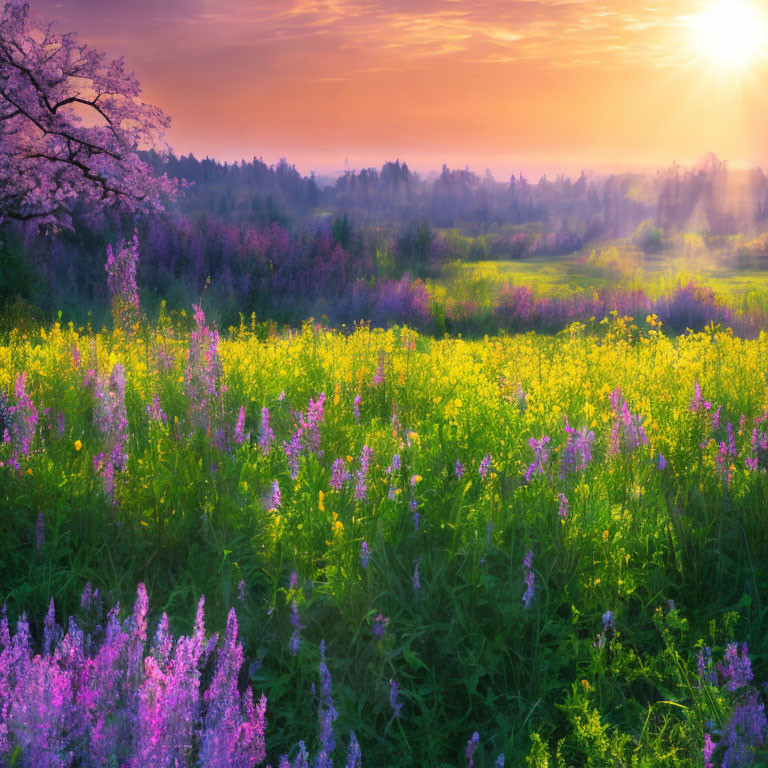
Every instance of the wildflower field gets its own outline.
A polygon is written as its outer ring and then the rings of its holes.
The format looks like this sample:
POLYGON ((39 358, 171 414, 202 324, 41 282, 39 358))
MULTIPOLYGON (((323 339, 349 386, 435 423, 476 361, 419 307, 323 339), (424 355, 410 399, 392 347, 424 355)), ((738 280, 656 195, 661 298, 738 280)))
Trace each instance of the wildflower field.
POLYGON ((133 316, 126 300, 112 332, 54 325, 10 331, 0 343, 0 508, 0 599, 7 604, 0 626, 0 765, 293 766, 368 766, 683 766, 760 764, 766 728, 760 684, 768 678, 765 599, 768 574, 767 338, 742 339, 723 329, 669 336, 655 317, 575 324, 559 334, 433 339, 404 328, 332 330, 313 324, 280 334, 254 322, 217 333, 200 309, 151 323, 133 316))

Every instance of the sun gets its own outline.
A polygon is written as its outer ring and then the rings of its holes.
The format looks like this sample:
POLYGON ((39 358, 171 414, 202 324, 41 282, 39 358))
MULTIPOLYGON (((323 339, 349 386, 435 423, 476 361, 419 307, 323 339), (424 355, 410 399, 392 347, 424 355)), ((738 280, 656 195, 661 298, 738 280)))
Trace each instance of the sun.
POLYGON ((744 0, 712 0, 701 13, 691 19, 695 43, 699 55, 723 71, 739 72, 746 69, 765 53, 766 39, 766 23, 764 17, 753 4, 744 0))

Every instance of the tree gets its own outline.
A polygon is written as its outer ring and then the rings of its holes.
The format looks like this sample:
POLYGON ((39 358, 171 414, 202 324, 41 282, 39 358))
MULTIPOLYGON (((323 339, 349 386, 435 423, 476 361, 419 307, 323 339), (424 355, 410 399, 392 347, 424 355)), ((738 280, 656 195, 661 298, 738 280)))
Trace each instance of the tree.
POLYGON ((113 204, 141 213, 162 210, 163 196, 174 196, 178 185, 164 174, 157 177, 137 153, 140 149, 163 148, 162 137, 170 121, 159 108, 140 102, 140 85, 133 73, 127 72, 123 58, 108 62, 104 54, 78 41, 76 34, 55 32, 52 25, 37 29, 29 16, 29 5, 21 0, 0 0, 0 223, 8 219, 35 220, 42 226, 71 226, 70 208, 78 198, 98 208, 113 204))

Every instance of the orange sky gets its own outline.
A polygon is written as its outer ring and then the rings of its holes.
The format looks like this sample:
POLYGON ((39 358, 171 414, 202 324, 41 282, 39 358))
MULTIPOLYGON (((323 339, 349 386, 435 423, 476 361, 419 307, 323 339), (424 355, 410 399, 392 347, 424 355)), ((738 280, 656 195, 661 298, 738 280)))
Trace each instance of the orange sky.
MULTIPOLYGON (((759 85, 768 72, 762 53, 751 58, 749 68, 725 73, 696 37, 692 18, 706 10, 713 0, 602 1, 524 0, 367 0, 31 0, 32 13, 61 21, 60 29, 77 31, 84 40, 126 58, 144 84, 145 98, 163 108, 174 120, 168 139, 174 151, 227 160, 260 156, 270 163, 283 156, 304 171, 361 167, 400 157, 418 169, 469 165, 476 170, 490 169, 500 178, 512 171, 543 172, 618 169, 690 163, 710 149, 733 165, 768 163, 768 101, 759 85)), ((754 7, 762 15, 766 2, 754 7)))

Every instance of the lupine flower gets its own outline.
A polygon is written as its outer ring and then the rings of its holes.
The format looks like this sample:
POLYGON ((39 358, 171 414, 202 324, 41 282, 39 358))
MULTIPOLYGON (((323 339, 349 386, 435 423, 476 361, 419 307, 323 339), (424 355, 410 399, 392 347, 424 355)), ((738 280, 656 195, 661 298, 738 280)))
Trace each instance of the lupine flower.
POLYGON ((462 464, 458 458, 457 460, 454 469, 455 476, 457 479, 461 479, 465 472, 465 468, 462 464))
POLYGON ((355 419, 359 424, 360 418, 360 413, 361 395, 357 394, 355 397, 353 403, 353 410, 355 419))
POLYGON ((81 598, 80 605, 83 610, 88 611, 94 606, 101 606, 101 600, 98 588, 95 590, 92 589, 91 582, 87 582, 86 586, 81 594, 81 598))
POLYGON ((239 412, 238 418, 236 423, 233 437, 235 444, 241 444, 249 439, 249 435, 246 435, 244 430, 245 420, 245 407, 241 405, 239 412))
POLYGON ((522 598, 522 603, 526 609, 530 607, 534 597, 534 588, 535 576, 532 567, 532 550, 530 550, 525 557, 523 561, 523 568, 525 572, 525 577, 524 581, 527 586, 522 598))
POLYGON ((482 460, 480 464, 478 469, 478 473, 481 479, 485 479, 490 471, 492 463, 492 458, 489 452, 482 460))
POLYGON ((468 740, 465 755, 468 762, 468 768, 474 768, 474 754, 479 744, 480 737, 478 732, 474 732, 471 738, 468 740))
POLYGON ((213 433, 218 414, 216 402, 220 394, 220 380, 223 374, 223 368, 218 351, 219 336, 217 331, 210 331, 201 306, 193 305, 196 327, 190 335, 188 362, 184 378, 185 393, 188 399, 193 425, 209 434, 213 433))
POLYGON ((328 755, 335 750, 335 740, 333 732, 333 722, 338 716, 332 700, 332 683, 331 676, 325 661, 325 642, 321 639, 320 648, 321 657, 319 666, 320 684, 320 700, 318 709, 319 731, 319 738, 323 752, 328 755))
POLYGON ((266 699, 263 694, 257 707, 253 707, 253 696, 250 686, 242 697, 237 691, 237 680, 243 661, 242 645, 237 642, 238 627, 234 609, 228 615, 226 635, 219 654, 212 681, 204 696, 206 708, 201 739, 200 758, 202 765, 219 767, 230 766, 249 766, 264 760, 266 755, 264 740, 266 699))
POLYGON ((700 681, 705 681, 715 685, 717 684, 717 673, 712 662, 712 654, 709 647, 704 647, 701 652, 697 655, 697 668, 700 681))
POLYGON ((639 446, 647 443, 647 437, 644 430, 642 417, 631 413, 626 402, 622 397, 618 388, 611 393, 611 400, 616 416, 610 439, 609 455, 614 456, 620 453, 628 455, 634 452, 639 446))
POLYGON ((700 385, 699 385, 698 381, 694 383, 694 394, 689 405, 689 410, 695 413, 710 411, 711 405, 710 401, 706 401, 702 398, 700 385))
POLYGON ((541 439, 529 438, 529 446, 534 452, 534 460, 528 467, 525 473, 525 481, 530 482, 531 478, 536 475, 544 475, 550 459, 550 451, 549 446, 550 440, 549 436, 543 436, 541 439))
POLYGON ((745 465, 750 469, 754 471, 763 470, 768 470, 768 433, 764 432, 759 432, 756 426, 752 433, 751 442, 752 456, 745 459, 745 465))
POLYGON ((283 447, 291 469, 291 478, 295 480, 298 475, 298 460, 301 453, 306 452, 321 455, 320 446, 321 439, 320 426, 324 419, 324 410, 325 394, 321 393, 315 402, 310 396, 306 416, 301 412, 295 415, 298 422, 297 429, 288 442, 283 441, 283 447))
POLYGON ((394 454, 391 461, 390 465, 384 470, 387 475, 391 475, 401 469, 401 458, 399 454, 394 454))
POLYGON ((612 634, 615 630, 615 625, 614 616, 611 610, 608 610, 603 614, 602 619, 604 630, 606 634, 612 634))
POLYGON ((354 498, 361 502, 367 500, 367 477, 373 452, 367 445, 364 445, 360 457, 360 468, 357 472, 357 480, 354 493, 354 498))
POLYGON ((291 607, 291 615, 290 620, 293 627, 293 632, 289 644, 289 648, 293 656, 297 655, 300 645, 300 630, 305 627, 300 622, 300 618, 297 601, 293 600, 291 607))
POLYGON ((125 399, 125 373, 122 363, 115 363, 108 380, 97 376, 95 390, 95 399, 93 417, 95 425, 102 435, 105 449, 99 456, 98 465, 94 456, 94 465, 102 477, 102 482, 107 496, 112 497, 114 488, 114 471, 125 471, 128 458, 125 447, 129 438, 125 399))
POLYGON ((396 718, 400 716, 403 704, 398 699, 400 686, 398 682, 393 679, 390 679, 390 706, 393 711, 393 717, 396 718))
POLYGON ((377 386, 383 383, 384 379, 383 370, 383 356, 379 354, 377 368, 374 376, 372 380, 372 385, 377 386))
POLYGON ((16 469, 20 468, 20 457, 29 455, 39 418, 37 410, 26 391, 26 383, 27 375, 25 371, 17 376, 14 388, 15 404, 7 408, 9 423, 5 430, 4 441, 11 444, 11 456, 9 464, 16 469))
POLYGON ((659 452, 658 456, 657 469, 662 473, 667 467, 667 462, 663 454, 659 452))
POLYGON ((585 428, 579 431, 571 427, 566 415, 565 420, 565 429, 567 436, 567 442, 563 450, 561 461, 560 474, 561 479, 567 475, 585 469, 592 461, 591 449, 595 438, 594 432, 585 428))
POLYGON ((107 261, 105 267, 107 274, 107 284, 110 297, 114 326, 125 331, 131 331, 141 318, 136 277, 139 255, 138 235, 136 231, 129 245, 121 241, 116 255, 111 245, 107 245, 107 261))
POLYGON ((413 520, 415 531, 418 532, 420 527, 420 516, 418 511, 414 511, 413 514, 413 520))
MULTIPOLYGON (((145 656, 147 600, 146 592, 140 584, 132 618, 121 624, 117 617, 118 607, 110 611, 101 643, 89 656, 83 633, 71 618, 66 634, 57 626, 52 603, 44 624, 43 654, 32 655, 26 617, 20 619, 15 637, 10 636, 5 615, 0 621, 0 749, 4 755, 19 747, 23 763, 65 767, 77 755, 86 755, 89 765, 123 765, 130 768, 187 764, 191 754, 199 755, 200 765, 206 768, 246 768, 265 760, 264 738, 266 701, 263 696, 255 707, 250 688, 242 695, 236 685, 242 662, 242 647, 237 641, 237 622, 232 610, 227 623, 227 632, 209 689, 200 697, 201 665, 205 663, 205 643, 202 598, 192 636, 174 641, 168 630, 167 615, 161 618, 149 654, 145 656)), ((83 603, 87 604, 94 597, 86 587, 83 603)))
POLYGON ((720 668, 723 675, 727 682, 728 690, 735 691, 751 682, 753 678, 753 673, 746 643, 743 643, 739 650, 737 643, 730 643, 726 648, 723 665, 720 668))
POLYGON ((351 730, 350 735, 350 741, 348 749, 348 754, 346 768, 362 768, 362 757, 360 747, 355 735, 351 730))
POLYGON ((163 423, 167 421, 167 416, 161 408, 160 400, 158 394, 154 394, 151 405, 146 406, 146 410, 150 418, 154 421, 163 423))
POLYGON ((505 757, 504 753, 500 753, 497 758, 494 764, 494 768, 504 768, 505 764, 505 757))
POLYGON ((559 517, 563 520, 567 519, 569 512, 569 504, 568 500, 564 494, 561 491, 558 495, 558 500, 559 504, 558 509, 558 513, 559 517))
POLYGON ((421 590, 420 575, 419 577, 418 563, 417 563, 414 570, 412 581, 413 586, 414 590, 419 591, 421 590))
POLYGON ((343 486, 351 480, 351 476, 349 472, 346 468, 346 464, 342 458, 338 458, 333 462, 332 469, 332 476, 329 482, 330 487, 337 491, 341 490, 343 486))
POLYGON ((263 407, 261 413, 260 440, 260 447, 264 456, 268 453, 272 444, 275 440, 274 433, 270 426, 270 415, 267 407, 263 407))
POLYGON ((292 570, 289 579, 289 589, 296 589, 298 585, 298 574, 296 570, 292 570))
POLYGON ((274 480, 272 486, 270 504, 270 509, 275 510, 280 508, 281 504, 281 492, 278 480, 274 480))
POLYGON ((764 711, 764 706, 757 691, 752 691, 745 696, 741 698, 733 713, 729 722, 723 732, 722 741, 725 747, 722 764, 725 768, 755 765, 753 759, 755 750, 764 747, 768 725, 764 711))
POLYGON ((246 588, 245 581, 241 579, 238 585, 238 598, 240 602, 244 602, 246 597, 246 588))
POLYGON ((704 738, 703 757, 704 768, 714 768, 712 761, 712 756, 715 750, 716 746, 712 740, 710 734, 706 733, 704 738))
POLYGON ((360 556, 361 562, 363 569, 367 569, 370 557, 369 545, 364 539, 361 545, 360 556))
POLYGON ((374 624, 372 630, 374 635, 379 638, 383 637, 390 619, 385 617, 381 613, 376 616, 374 620, 374 624))

